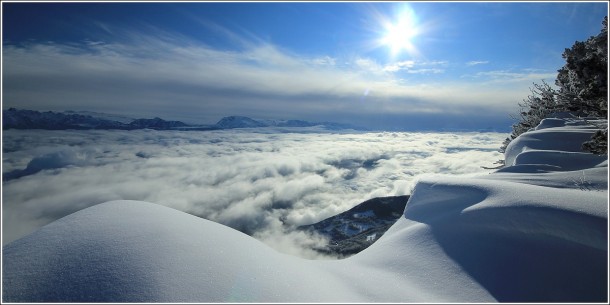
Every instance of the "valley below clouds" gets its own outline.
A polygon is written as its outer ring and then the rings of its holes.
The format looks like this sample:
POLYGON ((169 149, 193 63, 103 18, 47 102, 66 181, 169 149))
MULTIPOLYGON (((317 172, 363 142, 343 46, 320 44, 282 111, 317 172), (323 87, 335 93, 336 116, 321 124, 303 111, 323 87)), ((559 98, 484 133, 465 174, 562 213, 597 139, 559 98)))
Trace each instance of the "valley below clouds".
POLYGON ((5 130, 3 136, 3 244, 16 240, 57 219, 77 211, 107 201, 121 199, 146 201, 166 206, 226 225, 250 235, 281 252, 308 258, 321 258, 310 248, 327 242, 324 238, 293 230, 298 226, 314 223, 347 210, 369 198, 408 194, 420 177, 441 174, 480 174, 492 171, 481 168, 503 158, 497 149, 507 134, 469 132, 455 133, 327 131, 313 127, 309 128, 267 128, 206 131, 104 130, 75 131, 5 130))

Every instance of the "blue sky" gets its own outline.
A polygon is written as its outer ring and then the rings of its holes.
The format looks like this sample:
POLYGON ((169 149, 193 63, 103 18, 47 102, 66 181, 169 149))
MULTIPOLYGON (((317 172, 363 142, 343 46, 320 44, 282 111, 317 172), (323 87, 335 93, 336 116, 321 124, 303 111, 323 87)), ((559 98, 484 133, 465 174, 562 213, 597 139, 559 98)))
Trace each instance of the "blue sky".
POLYGON ((599 33, 602 19, 609 12, 606 2, 474 2, 458 3, 454 2, 214 3, 3 3, 3 109, 11 107, 41 110, 88 110, 149 117, 155 116, 195 123, 213 123, 226 115, 240 115, 268 119, 297 119, 344 122, 377 129, 508 129, 512 121, 508 115, 517 111, 517 103, 528 95, 533 82, 553 82, 557 71, 564 63, 561 55, 564 49, 599 33))

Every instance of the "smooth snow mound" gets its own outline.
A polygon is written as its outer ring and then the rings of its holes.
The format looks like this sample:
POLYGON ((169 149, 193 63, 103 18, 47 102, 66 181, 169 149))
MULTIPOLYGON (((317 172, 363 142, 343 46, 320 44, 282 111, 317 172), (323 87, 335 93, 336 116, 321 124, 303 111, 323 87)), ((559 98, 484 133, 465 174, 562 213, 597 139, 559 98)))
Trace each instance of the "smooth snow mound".
MULTIPOLYGON (((416 301, 457 299, 463 301, 494 300, 489 294, 466 275, 447 270, 436 270, 443 275, 461 279, 461 286, 438 291, 443 283, 434 283, 433 278, 421 278, 423 274, 408 275, 408 266, 388 265, 384 268, 372 267, 377 261, 387 259, 375 255, 364 261, 317 261, 303 259, 276 252, 259 241, 228 227, 163 206, 139 201, 111 201, 82 210, 52 223, 35 232, 4 247, 4 301, 13 302, 199 302, 315 302, 416 301)), ((406 255, 393 251, 393 255, 406 255)))
MULTIPOLYGON (((509 166, 525 164, 523 160, 518 159, 519 155, 531 150, 544 151, 548 151, 547 155, 542 155, 534 161, 530 158, 526 158, 527 162, 533 162, 537 164, 548 164, 547 156, 548 158, 553 150, 559 153, 569 152, 582 153, 582 143, 590 139, 595 132, 600 128, 594 124, 607 126, 607 122, 598 119, 592 120, 561 119, 559 118, 548 118, 543 120, 534 130, 524 133, 512 141, 506 149, 505 156, 505 164, 509 166)), ((549 164, 552 165, 561 165, 567 170, 591 167, 590 162, 602 162, 607 159, 607 155, 602 157, 586 153, 577 161, 570 159, 565 159, 562 164, 549 164), (584 160, 588 157, 589 160, 584 160)), ((562 155, 556 158, 562 159, 562 155)))
POLYGON ((164 206, 138 201, 113 201, 90 207, 58 220, 25 237, 3 246, 3 302, 494 302, 608 302, 608 209, 607 158, 599 163, 598 156, 585 157, 575 147, 580 139, 591 135, 591 129, 552 122, 553 126, 526 133, 513 141, 506 155, 519 163, 489 175, 474 177, 428 177, 418 182, 401 218, 374 244, 362 252, 347 259, 334 261, 313 261, 278 253, 257 240, 230 228, 164 206))

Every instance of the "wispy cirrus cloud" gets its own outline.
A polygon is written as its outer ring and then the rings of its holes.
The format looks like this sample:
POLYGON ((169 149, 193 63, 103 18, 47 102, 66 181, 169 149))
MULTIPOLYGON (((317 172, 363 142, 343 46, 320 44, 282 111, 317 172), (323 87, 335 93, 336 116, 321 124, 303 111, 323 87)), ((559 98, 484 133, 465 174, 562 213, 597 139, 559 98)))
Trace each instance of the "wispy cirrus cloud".
POLYGON ((387 64, 383 68, 384 71, 391 72, 403 71, 407 73, 416 74, 429 73, 433 74, 442 73, 446 70, 442 68, 428 68, 432 66, 440 67, 448 65, 448 61, 424 61, 406 60, 408 61, 403 61, 387 64))
POLYGON ((490 113, 501 115, 511 112, 510 101, 518 100, 514 90, 505 90, 501 87, 472 90, 477 84, 454 82, 433 83, 411 79, 407 82, 401 82, 402 75, 445 74, 447 61, 418 62, 409 60, 392 63, 381 63, 366 57, 344 58, 328 55, 301 55, 262 41, 244 39, 234 33, 231 40, 242 41, 237 48, 228 50, 210 46, 182 35, 160 31, 146 31, 155 35, 109 28, 118 39, 113 41, 94 40, 84 44, 32 43, 21 45, 4 45, 4 91, 3 100, 5 107, 30 108, 44 110, 78 109, 153 115, 196 121, 214 122, 223 116, 237 114, 262 117, 316 119, 323 115, 345 121, 353 120, 352 114, 402 115, 415 115, 419 113, 466 113, 471 109, 483 107, 490 113), (421 90, 431 86, 443 89, 439 90, 421 90), (366 103, 362 103, 363 92, 367 92, 366 103), (491 93, 495 98, 489 99, 491 93))
POLYGON ((439 69, 435 68, 429 69, 431 68, 424 68, 422 69, 414 69, 408 70, 405 72, 412 74, 436 74, 443 73, 446 71, 443 69, 439 69))
POLYGON ((399 71, 402 70, 406 70, 414 67, 415 65, 415 61, 411 60, 406 61, 398 62, 392 64, 386 65, 383 69, 384 71, 393 72, 399 71))
POLYGON ((556 78, 557 74, 556 72, 551 72, 528 68, 529 69, 513 70, 501 70, 483 71, 463 76, 464 78, 479 79, 492 83, 508 83, 539 82, 542 80, 551 80, 556 78))
POLYGON ((471 66, 487 64, 490 62, 488 61, 470 61, 466 63, 467 66, 471 66))

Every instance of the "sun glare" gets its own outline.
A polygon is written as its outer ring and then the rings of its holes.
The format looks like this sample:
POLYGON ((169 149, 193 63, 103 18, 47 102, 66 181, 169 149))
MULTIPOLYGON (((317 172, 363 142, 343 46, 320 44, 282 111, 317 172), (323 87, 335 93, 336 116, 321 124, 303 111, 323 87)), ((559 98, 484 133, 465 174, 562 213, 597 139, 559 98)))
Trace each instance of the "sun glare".
POLYGON ((396 16, 394 21, 384 20, 383 25, 384 30, 380 42, 381 44, 387 46, 390 50, 392 56, 396 56, 403 51, 405 51, 411 54, 416 53, 416 49, 413 40, 419 33, 419 30, 416 16, 413 10, 409 9, 405 9, 396 16))

